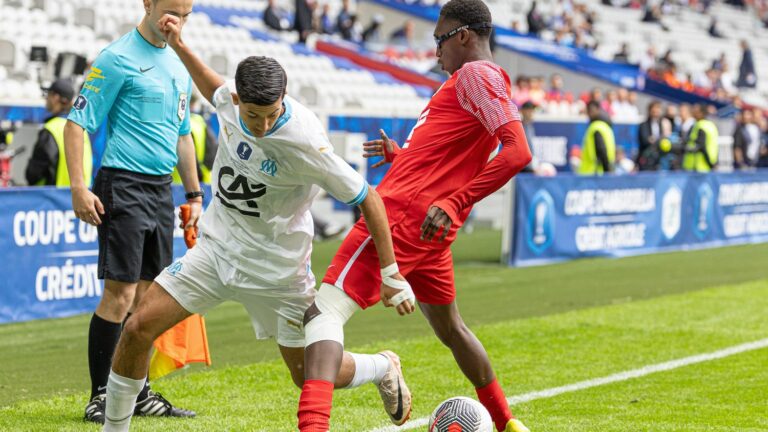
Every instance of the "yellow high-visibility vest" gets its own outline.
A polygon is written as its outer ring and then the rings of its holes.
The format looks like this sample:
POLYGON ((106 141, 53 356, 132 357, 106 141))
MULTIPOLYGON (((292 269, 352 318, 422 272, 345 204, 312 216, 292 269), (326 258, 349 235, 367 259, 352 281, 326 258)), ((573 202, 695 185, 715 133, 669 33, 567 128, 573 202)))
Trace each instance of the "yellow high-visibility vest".
MULTIPOLYGON (((199 114, 191 113, 190 118, 191 135, 193 139, 198 166, 202 179, 202 183, 210 184, 211 180, 211 172, 204 164, 204 160, 206 148, 207 125, 203 116, 199 114)), ((181 178, 177 168, 174 168, 172 175, 174 184, 182 184, 181 178)))
MULTIPOLYGON (((71 183, 66 162, 64 146, 64 129, 68 119, 61 117, 54 117, 45 123, 44 127, 53 137, 58 147, 59 154, 55 185, 58 187, 69 187, 71 183)), ((83 156, 83 175, 86 187, 90 187, 91 183, 93 164, 92 148, 88 133, 84 131, 83 156)), ((41 180, 39 184, 44 184, 44 180, 41 180)))
POLYGON ((719 150, 718 140, 719 134, 717 127, 711 120, 703 119, 695 123, 690 133, 683 158, 682 168, 687 171, 704 172, 710 172, 718 160, 719 150), (704 153, 697 148, 697 141, 700 131, 704 132, 706 137, 705 151, 712 165, 711 167, 707 162, 704 153))
POLYGON ((615 162, 616 152, 615 136, 612 128, 607 122, 600 120, 596 120, 591 122, 585 134, 581 156, 581 163, 577 171, 578 175, 602 175, 604 170, 602 165, 598 159, 595 142, 595 132, 599 132, 603 138, 609 162, 612 164, 615 162))

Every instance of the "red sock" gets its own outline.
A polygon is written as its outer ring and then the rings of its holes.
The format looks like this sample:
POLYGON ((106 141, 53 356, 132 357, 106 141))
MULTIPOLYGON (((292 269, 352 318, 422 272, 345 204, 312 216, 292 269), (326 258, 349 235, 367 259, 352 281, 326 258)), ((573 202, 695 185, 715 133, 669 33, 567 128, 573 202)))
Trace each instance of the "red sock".
POLYGON ((498 431, 504 431, 509 420, 514 418, 510 410, 503 391, 495 378, 494 381, 484 387, 475 389, 479 400, 488 411, 495 424, 498 431))
POLYGON ((331 410, 334 384, 330 382, 322 380, 306 380, 303 386, 299 403, 298 416, 299 431, 304 432, 328 432, 330 415, 331 410))

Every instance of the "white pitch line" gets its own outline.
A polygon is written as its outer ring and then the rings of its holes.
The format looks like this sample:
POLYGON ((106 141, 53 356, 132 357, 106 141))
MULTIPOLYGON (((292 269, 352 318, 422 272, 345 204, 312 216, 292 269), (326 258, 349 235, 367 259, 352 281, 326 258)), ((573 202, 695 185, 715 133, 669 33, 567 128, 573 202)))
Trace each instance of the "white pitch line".
MULTIPOLYGON (((768 338, 742 344, 709 353, 696 355, 626 371, 599 378, 579 382, 567 385, 513 396, 507 398, 510 405, 516 405, 539 399, 550 398, 561 394, 583 390, 595 387, 628 380, 704 362, 720 359, 738 354, 768 347, 768 338)), ((391 426, 375 429, 371 432, 392 432, 413 429, 427 425, 429 420, 426 416, 408 422, 402 427, 391 426)))

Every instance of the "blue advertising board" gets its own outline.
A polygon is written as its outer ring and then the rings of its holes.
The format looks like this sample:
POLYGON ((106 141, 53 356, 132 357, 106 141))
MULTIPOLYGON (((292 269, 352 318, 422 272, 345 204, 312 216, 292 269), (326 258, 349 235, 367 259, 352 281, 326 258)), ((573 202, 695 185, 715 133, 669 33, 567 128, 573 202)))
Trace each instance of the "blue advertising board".
POLYGON ((606 256, 616 257, 674 250, 680 250, 768 241, 768 170, 746 173, 714 173, 710 174, 656 173, 627 176, 582 177, 567 175, 547 178, 519 175, 516 182, 512 246, 508 264, 516 266, 537 265, 583 257, 606 256))
MULTIPOLYGON (((72 211, 70 190, 50 187, 0 189, 0 205, 4 209, 0 215, 0 262, 2 262, 3 276, 0 282, 0 323, 27 321, 35 319, 64 317, 95 310, 103 291, 103 286, 97 275, 98 249, 97 229, 78 220, 72 211)), ((174 234, 174 256, 180 256, 186 250, 182 230, 177 228, 174 234)), ((173 186, 174 199, 177 205, 185 202, 183 187, 173 186)), ((210 193, 210 188, 206 186, 206 193, 210 193)))

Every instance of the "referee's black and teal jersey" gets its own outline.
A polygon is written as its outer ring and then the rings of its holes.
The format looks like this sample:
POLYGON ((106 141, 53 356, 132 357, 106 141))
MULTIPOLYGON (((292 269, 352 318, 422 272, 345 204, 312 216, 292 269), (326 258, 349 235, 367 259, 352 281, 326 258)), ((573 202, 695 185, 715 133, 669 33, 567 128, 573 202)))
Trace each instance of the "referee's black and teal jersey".
POLYGON ((177 162, 177 142, 179 137, 190 133, 190 126, 188 100, 192 87, 192 80, 180 59, 171 47, 158 48, 144 39, 138 30, 134 29, 104 49, 95 60, 68 119, 93 134, 106 118, 108 122, 106 146, 101 166, 154 175, 164 175, 172 172, 177 162))

